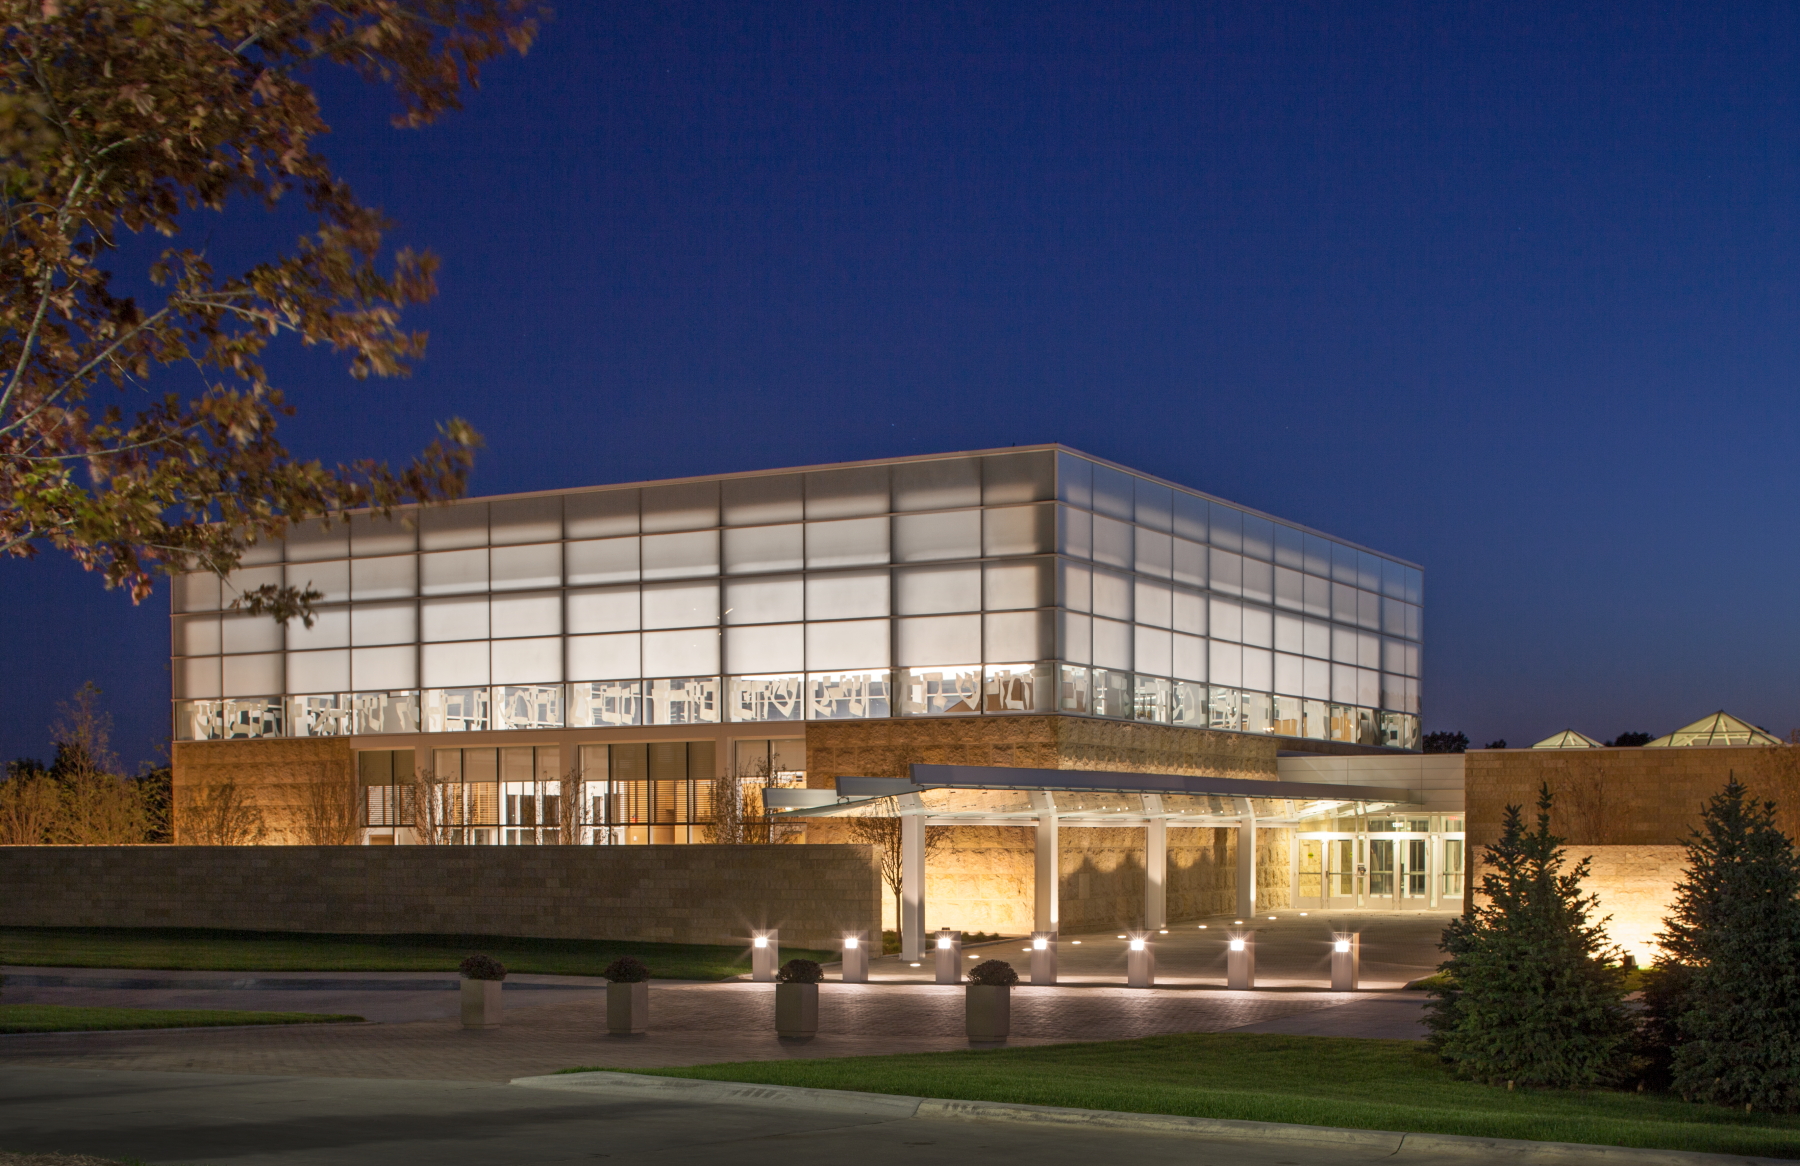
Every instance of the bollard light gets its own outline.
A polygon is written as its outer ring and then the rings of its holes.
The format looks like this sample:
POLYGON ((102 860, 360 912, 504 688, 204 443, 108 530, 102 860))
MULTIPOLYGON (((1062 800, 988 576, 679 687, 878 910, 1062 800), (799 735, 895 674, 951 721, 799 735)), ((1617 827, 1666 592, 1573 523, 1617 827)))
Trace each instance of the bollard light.
POLYGON ((1141 938, 1132 938, 1129 943, 1130 950, 1136 952, 1146 951, 1146 941, 1141 938))
POLYGON ((1229 935, 1227 957, 1228 987, 1234 990, 1247 990, 1255 988, 1255 945, 1253 932, 1229 935))
POLYGON ((1155 985, 1155 954, 1149 945, 1149 931, 1129 932, 1127 959, 1127 986, 1134 988, 1149 988, 1155 985))
POLYGON ((1048 985, 1057 983, 1057 932, 1048 930, 1032 932, 1030 950, 1030 982, 1034 985, 1048 985))
POLYGON ((1359 988, 1360 972, 1360 932, 1337 932, 1332 935, 1331 976, 1331 988, 1335 991, 1355 991, 1359 988))
POLYGON ((1032 950, 1040 951, 1047 950, 1048 946, 1048 939, 1041 937, 1033 938, 1032 945, 1032 950))
POLYGON ((779 931, 774 929, 753 931, 752 938, 752 979, 757 982, 773 982, 776 978, 776 970, 779 964, 779 931))
POLYGON ((1243 952, 1246 948, 1245 940, 1241 938, 1234 938, 1229 941, 1229 949, 1234 952, 1243 952))
POLYGON ((934 946, 935 982, 942 984, 961 983, 963 976, 961 968, 962 954, 962 932, 946 930, 938 932, 934 946))
POLYGON ((1334 950, 1338 953, 1348 953, 1351 948, 1349 939, 1339 939, 1335 941, 1334 950))
POLYGON ((867 943, 868 933, 863 931, 845 931, 843 935, 841 973, 842 981, 848 983, 867 983, 869 978, 869 964, 871 949, 867 943))
POLYGON ((939 950, 949 950, 952 946, 952 942, 948 936, 940 936, 937 940, 936 945, 939 950))

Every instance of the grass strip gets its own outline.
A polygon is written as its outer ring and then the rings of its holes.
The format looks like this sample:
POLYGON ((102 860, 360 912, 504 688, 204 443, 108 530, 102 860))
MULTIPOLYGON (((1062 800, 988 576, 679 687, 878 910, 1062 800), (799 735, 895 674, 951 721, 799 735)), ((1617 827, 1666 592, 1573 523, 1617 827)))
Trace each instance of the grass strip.
POLYGON ((175 1028, 250 1025, 280 1025, 359 1022, 365 1018, 356 1015, 292 1012, 96 1007, 32 1004, 0 1004, 0 1033, 30 1033, 175 1028))
MULTIPOLYGON (((621 954, 642 959, 657 979, 719 980, 750 972, 749 946, 701 945, 469 935, 382 935, 264 932, 171 928, 26 928, 0 928, 0 964, 33 966, 248 971, 406 971, 455 972, 462 959, 479 952, 500 960, 513 973, 596 975, 621 954)), ((838 959, 837 953, 784 948, 781 955, 827 962, 838 959)))
POLYGON ((883 1056, 723 1063, 674 1068, 616 1070, 653 1075, 957 1099, 1312 1125, 1800 1158, 1800 1116, 1753 1114, 1683 1102, 1673 1095, 1598 1091, 1513 1091, 1456 1079, 1419 1042, 1228 1033, 1169 1035, 1136 1040, 883 1056))

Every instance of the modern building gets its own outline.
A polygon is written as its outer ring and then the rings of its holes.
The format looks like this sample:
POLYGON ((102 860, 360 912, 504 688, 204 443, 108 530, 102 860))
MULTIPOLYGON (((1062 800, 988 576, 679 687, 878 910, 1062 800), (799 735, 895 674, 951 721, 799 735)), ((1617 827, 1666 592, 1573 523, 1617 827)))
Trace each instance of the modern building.
POLYGON ((1059 446, 1039 446, 493 497, 297 529, 282 543, 256 548, 228 581, 192 574, 174 587, 172 676, 177 791, 229 779, 251 786, 271 812, 300 805, 307 784, 354 772, 367 842, 409 842, 422 830, 405 792, 421 772, 444 788, 456 841, 495 844, 564 840, 625 844, 705 841, 714 782, 731 774, 826 787, 842 775, 901 776, 913 762, 986 763, 1275 779, 1277 753, 1397 755, 1419 742, 1423 575, 1417 565, 1059 446), (234 594, 271 582, 319 592, 312 623, 282 626, 230 609, 234 594))

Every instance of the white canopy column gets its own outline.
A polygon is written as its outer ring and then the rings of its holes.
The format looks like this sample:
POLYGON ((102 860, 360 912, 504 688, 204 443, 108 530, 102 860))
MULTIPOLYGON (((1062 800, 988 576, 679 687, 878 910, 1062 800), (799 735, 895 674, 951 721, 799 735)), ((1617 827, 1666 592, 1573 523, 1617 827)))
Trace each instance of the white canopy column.
POLYGON ((1059 931, 1059 865, 1058 828, 1053 793, 1046 791, 1032 791, 1032 806, 1037 812, 1035 849, 1034 912, 1034 929, 1038 931, 1059 931))
POLYGON ((1254 914, 1256 903, 1256 817, 1250 798, 1235 798, 1240 812, 1237 854, 1237 914, 1246 919, 1254 914))
POLYGON ((1144 810, 1147 816, 1145 854, 1145 895, 1144 924, 1147 929, 1158 930, 1167 927, 1167 819, 1163 816, 1164 812, 1161 795, 1147 792, 1143 796, 1144 810))
POLYGON ((924 948, 925 909, 925 808, 918 794, 906 794, 899 798, 901 837, 901 901, 899 922, 902 958, 909 961, 921 961, 924 948))

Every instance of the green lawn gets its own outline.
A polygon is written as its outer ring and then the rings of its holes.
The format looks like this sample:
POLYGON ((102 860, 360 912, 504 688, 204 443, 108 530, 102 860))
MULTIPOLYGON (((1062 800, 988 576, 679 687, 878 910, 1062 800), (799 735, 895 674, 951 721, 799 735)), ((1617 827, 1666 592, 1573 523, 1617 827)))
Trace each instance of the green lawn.
POLYGON ((31 1004, 0 1004, 0 1033, 29 1033, 251 1025, 278 1025, 359 1022, 364 1018, 355 1015, 289 1012, 211 1010, 170 1010, 115 1007, 89 1007, 31 1004))
MULTIPOLYGON (((405 971, 454 972, 462 959, 477 952, 493 956, 514 972, 595 976, 620 955, 636 955, 658 979, 717 980, 750 972, 749 947, 542 939, 488 936, 308 934, 165 928, 0 928, 0 964, 63 967, 270 971, 405 971)), ((782 957, 833 961, 837 953, 783 948, 782 957)))
POLYGON ((632 1071, 646 1074, 933 1097, 1397 1131, 1424 1132, 1800 1158, 1800 1116, 1753 1115, 1680 1101, 1669 1095, 1614 1092, 1509 1091, 1454 1079, 1417 1042, 1246 1034, 1187 1034, 1126 1041, 871 1057, 746 1062, 632 1071))

